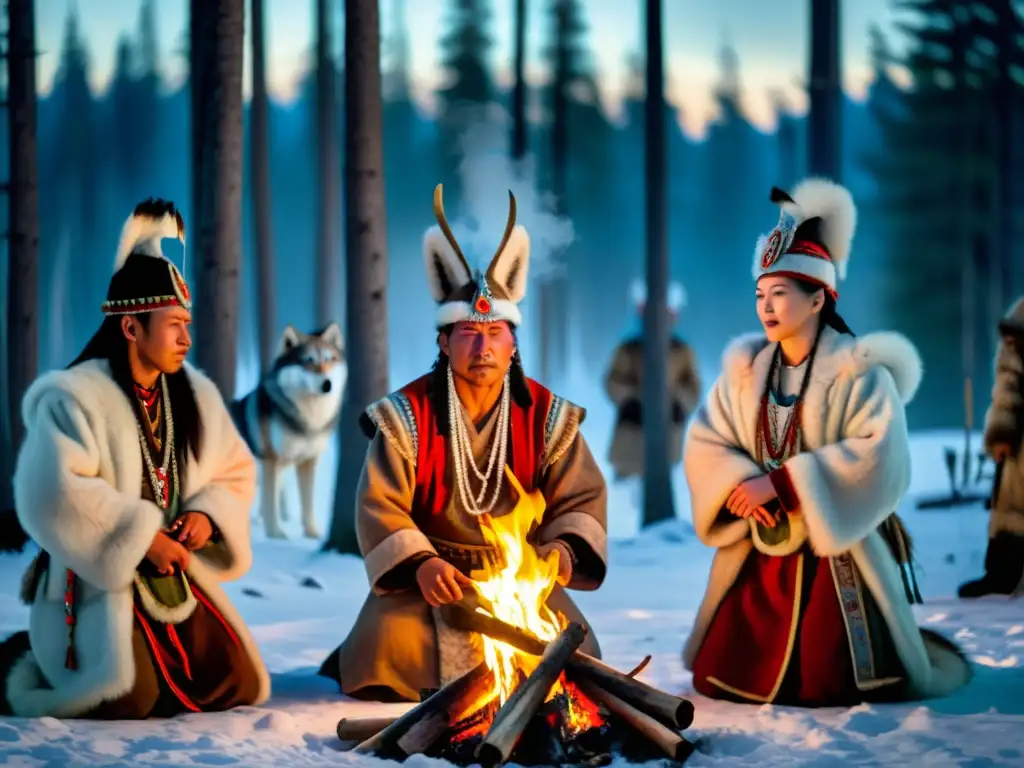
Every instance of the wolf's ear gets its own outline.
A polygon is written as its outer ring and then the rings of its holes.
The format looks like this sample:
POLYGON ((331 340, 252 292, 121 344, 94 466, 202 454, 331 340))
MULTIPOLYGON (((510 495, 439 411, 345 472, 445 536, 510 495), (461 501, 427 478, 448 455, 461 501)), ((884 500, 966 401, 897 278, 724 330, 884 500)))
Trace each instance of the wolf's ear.
POLYGON ((435 302, 441 303, 456 290, 472 280, 472 276, 466 263, 454 250, 439 226, 429 228, 424 237, 424 259, 429 289, 435 302))
POLYGON ((321 332, 320 337, 322 341, 330 345, 340 351, 342 351, 344 346, 343 335, 338 323, 332 322, 321 332))
POLYGON ((293 326, 289 324, 285 328, 279 341, 278 350, 278 356, 282 355, 301 344, 301 338, 299 332, 293 326))

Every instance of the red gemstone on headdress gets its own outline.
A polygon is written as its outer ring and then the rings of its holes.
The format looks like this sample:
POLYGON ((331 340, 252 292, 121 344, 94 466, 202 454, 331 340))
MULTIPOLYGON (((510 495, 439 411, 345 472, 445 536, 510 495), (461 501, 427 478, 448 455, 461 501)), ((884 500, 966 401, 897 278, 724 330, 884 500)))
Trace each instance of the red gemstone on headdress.
POLYGON ((476 300, 474 306, 475 311, 480 314, 485 315, 489 314, 491 310, 491 303, 485 296, 479 296, 476 300))

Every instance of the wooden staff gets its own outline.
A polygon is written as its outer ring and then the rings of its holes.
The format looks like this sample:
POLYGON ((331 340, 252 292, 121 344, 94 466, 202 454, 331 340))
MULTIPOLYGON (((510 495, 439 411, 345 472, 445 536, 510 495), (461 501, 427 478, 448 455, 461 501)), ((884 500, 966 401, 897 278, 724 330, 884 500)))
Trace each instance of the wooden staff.
POLYGON ((484 740, 477 749, 476 756, 483 766, 495 766, 507 761, 523 732, 542 704, 565 667, 568 659, 585 639, 586 631, 580 623, 570 623, 546 649, 537 666, 527 679, 514 690, 509 698, 497 712, 484 740))
POLYGON ((681 763, 685 761, 694 750, 694 745, 679 734, 671 730, 659 721, 588 680, 575 680, 576 685, 590 698, 605 706, 608 710, 620 718, 632 728, 653 743, 671 759, 681 763))

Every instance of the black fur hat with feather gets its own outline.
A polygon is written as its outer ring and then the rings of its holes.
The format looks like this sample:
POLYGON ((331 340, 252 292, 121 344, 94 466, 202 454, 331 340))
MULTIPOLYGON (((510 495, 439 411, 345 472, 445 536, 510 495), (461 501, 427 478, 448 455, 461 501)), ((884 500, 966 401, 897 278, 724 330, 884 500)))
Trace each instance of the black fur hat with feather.
POLYGON ((172 202, 159 199, 150 198, 137 205, 123 226, 115 262, 115 273, 110 282, 102 311, 107 316, 144 313, 175 306, 191 310, 192 303, 189 289, 180 271, 162 252, 161 241, 165 238, 175 238, 185 245, 185 228, 183 218, 172 202))

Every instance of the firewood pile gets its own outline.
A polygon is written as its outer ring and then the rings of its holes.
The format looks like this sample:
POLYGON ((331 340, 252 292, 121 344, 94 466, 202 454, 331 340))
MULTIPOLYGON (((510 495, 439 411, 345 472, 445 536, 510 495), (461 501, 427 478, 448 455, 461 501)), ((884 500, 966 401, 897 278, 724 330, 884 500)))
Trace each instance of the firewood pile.
POLYGON ((681 734, 693 721, 693 706, 689 701, 654 688, 634 678, 649 658, 628 675, 578 650, 587 633, 582 625, 570 622, 549 644, 518 628, 476 609, 470 601, 445 605, 441 615, 450 626, 484 635, 540 660, 530 674, 523 676, 505 702, 477 705, 493 687, 492 671, 484 663, 438 690, 426 694, 420 703, 399 717, 345 719, 338 723, 338 736, 343 742, 354 743, 354 751, 397 760, 416 754, 446 759, 458 765, 480 764, 488 768, 511 762, 521 765, 606 765, 617 755, 636 762, 667 758, 682 764, 695 749, 681 734))

